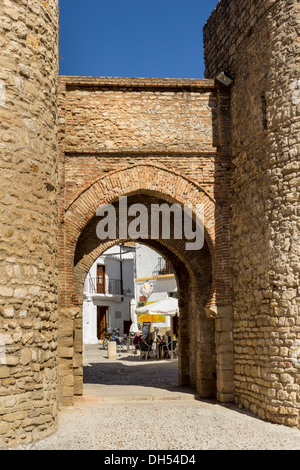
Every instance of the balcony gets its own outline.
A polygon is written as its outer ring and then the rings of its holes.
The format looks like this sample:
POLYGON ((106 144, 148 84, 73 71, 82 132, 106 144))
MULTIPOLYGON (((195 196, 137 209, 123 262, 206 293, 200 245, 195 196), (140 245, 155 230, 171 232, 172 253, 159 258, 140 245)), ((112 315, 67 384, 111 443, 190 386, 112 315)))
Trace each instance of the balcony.
POLYGON ((152 274, 152 276, 158 276, 170 274, 174 274, 174 271, 171 265, 165 259, 161 258, 160 258, 156 267, 152 274))
POLYGON ((104 283, 99 282, 99 278, 91 278, 91 277, 86 280, 84 288, 85 293, 95 295, 93 294, 112 295, 117 295, 121 296, 122 295, 121 284, 121 280, 117 279, 111 279, 107 280, 107 278, 104 283))

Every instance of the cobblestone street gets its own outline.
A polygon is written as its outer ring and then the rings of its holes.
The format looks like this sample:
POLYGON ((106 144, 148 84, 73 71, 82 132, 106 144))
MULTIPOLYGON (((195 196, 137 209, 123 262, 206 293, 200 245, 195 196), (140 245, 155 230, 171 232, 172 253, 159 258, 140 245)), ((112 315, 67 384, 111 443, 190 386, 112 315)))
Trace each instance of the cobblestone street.
POLYGON ((260 420, 251 413, 239 409, 233 405, 223 405, 211 400, 199 400, 192 390, 179 387, 177 379, 177 360, 154 360, 142 361, 131 352, 120 352, 115 360, 108 360, 106 352, 98 345, 85 346, 84 365, 84 394, 82 398, 77 399, 74 407, 65 408, 60 412, 58 431, 46 439, 18 448, 28 450, 176 450, 300 450, 300 431, 260 420))

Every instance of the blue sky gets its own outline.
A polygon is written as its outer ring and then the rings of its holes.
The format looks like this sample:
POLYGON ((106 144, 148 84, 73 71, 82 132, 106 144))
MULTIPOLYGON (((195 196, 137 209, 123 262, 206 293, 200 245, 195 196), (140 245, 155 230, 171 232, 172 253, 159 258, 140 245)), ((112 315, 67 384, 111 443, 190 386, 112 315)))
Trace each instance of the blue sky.
POLYGON ((202 32, 204 24, 217 4, 218 0, 67 0, 60 0, 60 75, 66 75, 128 77, 203 78, 204 74, 203 43, 202 32))

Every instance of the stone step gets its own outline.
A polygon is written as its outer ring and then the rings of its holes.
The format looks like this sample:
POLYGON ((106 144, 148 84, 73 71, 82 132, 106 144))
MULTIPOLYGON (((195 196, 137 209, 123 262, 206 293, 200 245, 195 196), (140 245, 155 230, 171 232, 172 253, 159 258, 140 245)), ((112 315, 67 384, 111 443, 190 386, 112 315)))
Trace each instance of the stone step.
POLYGON ((84 385, 84 392, 82 397, 78 397, 77 401, 84 403, 125 402, 157 401, 188 401, 201 399, 198 393, 190 389, 182 389, 179 391, 175 390, 173 391, 156 388, 147 387, 147 388, 139 386, 119 386, 109 385, 105 386, 97 385, 84 385))

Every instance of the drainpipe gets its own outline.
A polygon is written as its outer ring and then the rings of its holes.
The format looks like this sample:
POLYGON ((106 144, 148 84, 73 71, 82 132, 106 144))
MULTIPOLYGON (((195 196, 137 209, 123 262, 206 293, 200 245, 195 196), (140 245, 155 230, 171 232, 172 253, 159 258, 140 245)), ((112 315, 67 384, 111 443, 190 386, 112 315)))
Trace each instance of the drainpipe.
POLYGON ((120 272, 121 288, 121 296, 122 296, 121 298, 123 302, 123 277, 122 260, 122 244, 120 244, 120 272))

